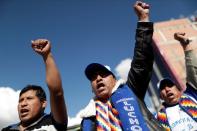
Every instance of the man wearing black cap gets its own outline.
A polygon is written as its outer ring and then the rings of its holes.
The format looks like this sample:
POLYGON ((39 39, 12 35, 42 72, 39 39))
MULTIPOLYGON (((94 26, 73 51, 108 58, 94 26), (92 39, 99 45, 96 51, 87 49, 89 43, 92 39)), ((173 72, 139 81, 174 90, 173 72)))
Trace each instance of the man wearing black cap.
POLYGON ((187 74, 187 82, 186 86, 187 90, 186 90, 183 95, 181 89, 177 87, 174 81, 169 78, 165 78, 161 80, 158 84, 158 86, 160 94, 160 98, 164 100, 163 106, 161 110, 159 111, 157 115, 157 119, 159 120, 161 125, 167 130, 178 131, 176 130, 187 131, 192 131, 197 130, 197 114, 196 116, 197 110, 197 101, 195 97, 197 95, 197 91, 196 87, 197 87, 196 81, 197 83, 196 70, 197 63, 196 58, 194 53, 192 50, 191 45, 189 45, 189 39, 185 37, 185 33, 179 32, 174 34, 175 39, 179 41, 181 44, 184 50, 185 54, 186 70, 187 74))
POLYGON ((137 26, 136 35, 136 41, 133 60, 132 61, 131 66, 126 83, 120 80, 117 80, 114 74, 110 70, 107 66, 97 63, 93 63, 87 66, 85 70, 85 74, 90 82, 95 96, 90 102, 86 108, 80 114, 83 119, 82 124, 82 130, 90 130, 111 131, 109 130, 118 131, 125 130, 145 131, 149 130, 154 131, 162 130, 162 128, 152 114, 148 110, 144 102, 145 95, 151 75, 153 63, 154 56, 152 47, 153 23, 149 21, 149 5, 145 3, 137 1, 134 6, 134 9, 138 17, 139 21, 137 26))
POLYGON ((159 87, 160 97, 163 101, 164 99, 165 104, 168 104, 170 106, 177 104, 182 94, 181 91, 170 78, 165 78, 161 80, 160 81, 158 85, 159 87))

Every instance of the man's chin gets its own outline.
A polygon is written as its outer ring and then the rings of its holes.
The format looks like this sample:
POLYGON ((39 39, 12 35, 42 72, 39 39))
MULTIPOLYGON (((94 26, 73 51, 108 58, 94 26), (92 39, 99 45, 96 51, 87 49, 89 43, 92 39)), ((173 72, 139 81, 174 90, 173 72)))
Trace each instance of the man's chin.
POLYGON ((100 93, 98 98, 101 100, 106 100, 110 97, 105 93, 101 93, 101 95, 100 93))
POLYGON ((30 120, 31 119, 27 116, 23 117, 21 117, 20 120, 22 123, 28 123, 30 120))
POLYGON ((175 105, 179 102, 178 101, 173 99, 173 101, 172 99, 169 103, 169 105, 175 105))

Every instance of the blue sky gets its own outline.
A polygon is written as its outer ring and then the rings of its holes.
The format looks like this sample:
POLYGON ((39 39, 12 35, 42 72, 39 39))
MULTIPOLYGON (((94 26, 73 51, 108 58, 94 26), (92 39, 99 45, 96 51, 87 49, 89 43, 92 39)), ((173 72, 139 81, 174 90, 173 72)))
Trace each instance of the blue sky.
MULTIPOLYGON (((133 57, 134 37, 137 19, 132 7, 135 2, 134 0, 0 0, 0 61, 0 87, 10 87, 15 90, 19 90, 28 84, 35 84, 43 86, 47 92, 47 88, 45 82, 45 70, 41 57, 34 53, 30 45, 31 45, 30 41, 38 38, 48 38, 52 43, 52 52, 61 73, 65 96, 68 112, 70 117, 74 117, 77 113, 80 110, 86 106, 93 95, 91 91, 90 83, 86 78, 84 74, 84 70, 87 65, 92 62, 97 62, 109 65, 114 73, 117 65, 123 60, 132 56, 133 57)), ((197 0, 146 0, 145 2, 149 3, 151 7, 151 21, 157 22, 169 20, 172 18, 176 19, 181 16, 190 17, 191 14, 197 13, 197 0)), ((49 108, 47 108, 46 112, 49 112, 49 108)))

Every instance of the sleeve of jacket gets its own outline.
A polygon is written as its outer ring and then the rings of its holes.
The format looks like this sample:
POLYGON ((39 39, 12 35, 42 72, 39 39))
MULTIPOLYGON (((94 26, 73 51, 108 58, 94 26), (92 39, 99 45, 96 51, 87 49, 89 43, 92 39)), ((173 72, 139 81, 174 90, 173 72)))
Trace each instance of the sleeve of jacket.
POLYGON ((187 83, 191 85, 196 91, 197 89, 197 56, 196 58, 194 51, 192 50, 188 50, 190 51, 185 51, 185 59, 186 71, 186 75, 187 83))
POLYGON ((134 50, 134 54, 133 59, 131 63, 131 67, 129 72, 128 77, 127 83, 128 85, 135 93, 139 98, 144 99, 145 94, 148 87, 149 82, 151 77, 153 65, 154 56, 153 52, 152 43, 153 27, 153 23, 151 22, 138 22, 136 31, 136 35, 135 37, 136 41, 134 50))
POLYGON ((185 51, 185 57, 186 73, 186 80, 187 78, 186 82, 187 81, 186 85, 186 89, 184 93, 192 97, 196 100, 197 100, 197 59, 196 55, 193 50, 187 50, 189 51, 185 51))

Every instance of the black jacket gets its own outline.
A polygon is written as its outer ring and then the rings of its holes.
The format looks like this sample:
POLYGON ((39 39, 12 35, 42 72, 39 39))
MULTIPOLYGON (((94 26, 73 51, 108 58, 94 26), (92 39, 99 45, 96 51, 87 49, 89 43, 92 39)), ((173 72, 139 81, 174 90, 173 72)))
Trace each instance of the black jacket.
POLYGON ((140 106, 140 108, 144 117, 144 119, 147 124, 148 128, 152 131, 157 131, 164 130, 160 124, 159 126, 159 123, 148 109, 146 105, 145 104, 144 99, 150 80, 152 72, 154 57, 153 49, 152 44, 153 27, 153 23, 149 22, 138 22, 137 28, 136 31, 136 37, 135 35, 136 42, 135 46, 133 59, 132 61, 130 70, 128 76, 127 84, 133 91, 136 95, 140 106))

